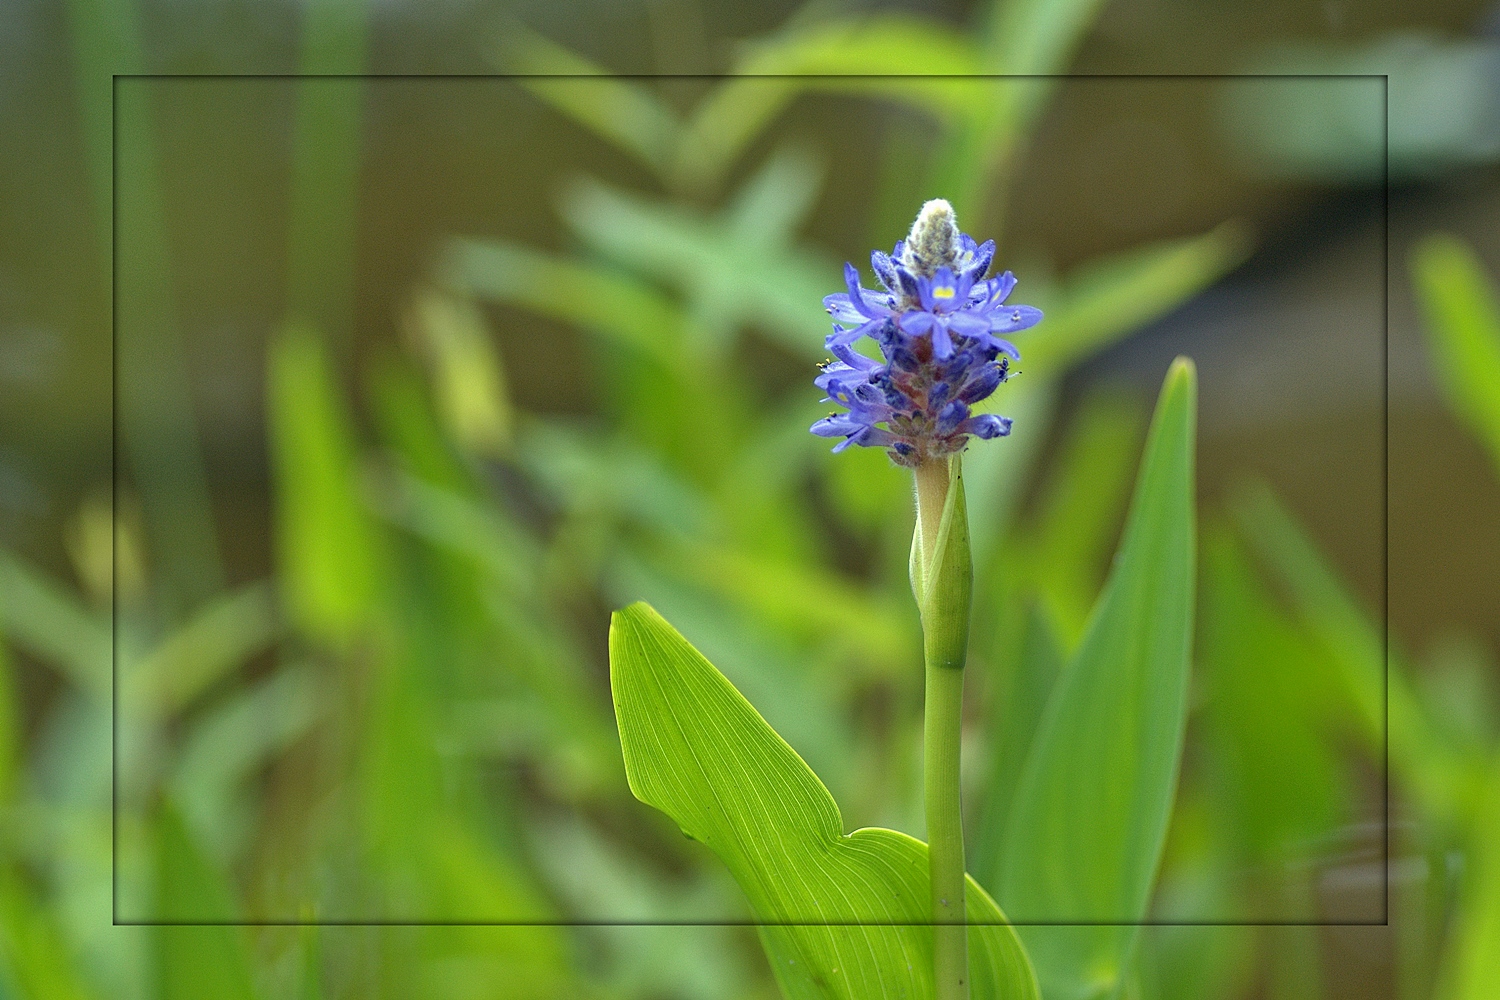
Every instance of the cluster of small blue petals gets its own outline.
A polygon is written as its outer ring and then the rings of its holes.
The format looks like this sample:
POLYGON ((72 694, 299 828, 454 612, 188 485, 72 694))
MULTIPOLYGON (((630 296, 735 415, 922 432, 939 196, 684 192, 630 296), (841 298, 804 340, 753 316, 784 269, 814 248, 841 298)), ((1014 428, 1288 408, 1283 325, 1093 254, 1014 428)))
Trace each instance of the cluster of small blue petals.
POLYGON ((983 281, 995 251, 992 240, 981 245, 957 230, 946 202, 929 202, 908 240, 898 242, 890 255, 875 251, 871 263, 883 290, 865 290, 853 265, 845 264, 847 292, 827 296, 823 303, 836 322, 825 343, 835 359, 824 364, 814 383, 842 410, 820 420, 810 428, 818 436, 843 438, 832 450, 840 452, 852 444, 886 448, 895 463, 911 467, 961 451, 970 436, 987 439, 1009 434, 1011 419, 990 414, 972 414, 971 407, 988 396, 1011 374, 1010 362, 1020 360, 1016 346, 999 336, 1029 328, 1041 320, 1042 312, 1032 307, 1005 303, 1016 282, 1010 271, 983 281), (853 349, 863 336, 875 341, 884 360, 878 361, 853 349), (945 225, 953 234, 946 239, 938 225, 945 225))

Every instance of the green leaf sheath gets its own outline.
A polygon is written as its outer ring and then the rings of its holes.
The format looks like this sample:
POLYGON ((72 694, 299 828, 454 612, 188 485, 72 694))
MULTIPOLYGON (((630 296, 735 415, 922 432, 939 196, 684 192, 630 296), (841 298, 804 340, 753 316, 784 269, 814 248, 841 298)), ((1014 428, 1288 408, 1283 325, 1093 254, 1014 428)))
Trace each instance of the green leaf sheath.
POLYGON ((921 612, 924 640, 925 680, 924 735, 924 788, 933 923, 935 982, 940 1000, 964 1000, 969 996, 967 968, 964 897, 965 867, 960 772, 963 684, 972 599, 972 568, 960 459, 956 456, 948 461, 924 463, 915 470, 918 517, 913 542, 919 554, 913 569, 913 588, 921 612))
MULTIPOLYGON (((1023 770, 1008 817, 998 883, 999 898, 1018 919, 1039 922, 1137 922, 1146 915, 1172 808, 1182 751, 1193 619, 1195 550, 1194 475, 1196 380, 1192 362, 1179 358, 1167 374, 1147 441, 1132 506, 1113 568, 1077 652, 1056 683, 1023 770)), ((1023 936, 1051 1000, 1106 995, 1121 984, 1136 937, 1135 927, 1035 927, 1025 927, 1023 936)))
MULTIPOLYGON (((731 684, 649 606, 637 603, 614 614, 610 635, 611 680, 628 782, 636 797, 670 815, 686 833, 713 851, 736 878, 761 926, 762 942, 784 995, 792 999, 934 998, 927 847, 909 836, 886 829, 863 829, 845 836, 839 809, 818 778, 731 684)), ((966 905, 973 925, 968 928, 971 989, 973 997, 1036 1000, 1040 995, 1026 955, 998 907, 972 880, 966 882, 966 905)))

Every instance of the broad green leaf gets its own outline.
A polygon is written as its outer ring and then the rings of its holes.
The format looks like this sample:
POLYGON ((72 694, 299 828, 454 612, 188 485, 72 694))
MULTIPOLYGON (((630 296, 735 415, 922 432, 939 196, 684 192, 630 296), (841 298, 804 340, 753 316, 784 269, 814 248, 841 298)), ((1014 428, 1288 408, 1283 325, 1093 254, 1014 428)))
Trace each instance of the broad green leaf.
POLYGON ((277 556, 284 606, 291 618, 314 638, 338 645, 348 640, 371 606, 379 578, 376 532, 358 488, 354 430, 318 332, 303 324, 289 323, 271 348, 268 396, 271 448, 276 484, 277 556))
MULTIPOLYGON (((1190 360, 1178 358, 1166 377, 1146 444, 1131 510, 1114 564, 1079 648, 1055 687, 1024 768, 1008 820, 998 894, 1008 911, 1027 921, 1139 921, 1146 915, 1167 829, 1182 752, 1193 619, 1195 536, 1194 481, 1197 376, 1190 360)), ((1021 929, 1050 999, 1093 997, 1113 991, 1126 975, 1136 927, 1035 927, 1021 929)))
POLYGON ((507 26, 500 41, 498 60, 506 72, 528 74, 517 81, 530 92, 664 177, 669 172, 680 138, 681 126, 674 113, 654 93, 636 81, 610 75, 608 71, 514 22, 507 26))
MULTIPOLYGON (((890 829, 863 829, 845 836, 838 807, 816 776, 717 670, 647 606, 637 603, 614 614, 610 636, 611 679, 629 783, 637 798, 669 814, 687 834, 717 854, 738 882, 758 920, 762 942, 782 991, 791 1000, 933 996, 930 918, 925 845, 890 829)), ((1038 992, 1024 952, 994 902, 970 879, 967 904, 971 918, 987 924, 970 928, 972 997, 978 998, 1036 998, 1038 992)))
POLYGON ((837 679, 817 664, 807 664, 777 632, 702 590, 677 583, 672 577, 644 561, 624 558, 611 565, 606 593, 618 603, 640 599, 670 616, 676 630, 706 656, 747 699, 752 699, 762 717, 836 793, 852 792, 859 755, 855 732, 841 707, 837 679))
POLYGON ((13 644, 26 649, 62 672, 75 687, 88 695, 107 698, 110 690, 111 640, 108 620, 99 618, 80 605, 74 596, 12 554, 0 549, 0 632, 4 632, 13 644))
POLYGON ((642 352, 673 370, 681 364, 678 352, 685 339, 684 319, 679 308, 663 295, 635 279, 594 266, 552 256, 515 244, 493 241, 454 240, 448 251, 446 269, 453 281, 481 297, 520 305, 541 315, 574 324, 642 352))
POLYGON ((195 1000, 207 996, 228 1000, 257 996, 251 976, 250 955, 244 929, 237 926, 190 926, 194 922, 235 921, 240 915, 225 877, 204 854, 169 801, 163 805, 157 824, 157 899, 153 919, 177 923, 157 928, 158 972, 162 997, 166 1000, 195 1000))
POLYGON ((1472 248, 1451 235, 1431 235, 1418 244, 1412 260, 1413 279, 1424 314, 1438 380, 1453 411, 1466 423, 1470 431, 1486 446, 1500 470, 1500 292, 1472 248))
POLYGON ((734 77, 723 82, 702 101, 687 124, 676 169, 679 181, 692 188, 713 188, 734 165, 740 156, 799 93, 814 91, 849 93, 899 101, 950 119, 983 92, 984 83, 960 78, 980 72, 979 62, 967 40, 934 20, 897 15, 884 15, 797 28, 751 47, 736 64, 734 77), (947 75, 954 79, 930 79, 947 75))

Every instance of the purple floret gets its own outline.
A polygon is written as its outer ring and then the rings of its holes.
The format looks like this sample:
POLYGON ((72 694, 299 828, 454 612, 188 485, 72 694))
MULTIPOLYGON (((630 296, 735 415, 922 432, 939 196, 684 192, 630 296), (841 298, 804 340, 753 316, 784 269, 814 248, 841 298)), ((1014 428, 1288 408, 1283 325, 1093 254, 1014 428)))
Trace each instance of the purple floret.
POLYGON ((1024 330, 1039 323, 1043 314, 1033 307, 1005 303, 1017 280, 1009 271, 983 280, 994 256, 994 242, 979 243, 957 230, 946 202, 928 202, 907 240, 898 242, 890 255, 875 250, 870 261, 883 290, 864 290, 853 264, 845 264, 846 292, 827 296, 823 302, 836 323, 825 343, 836 359, 825 364, 815 382, 829 401, 844 409, 816 422, 810 430, 820 436, 841 438, 834 452, 855 445, 887 448, 894 462, 911 467, 964 450, 970 436, 986 439, 1009 435, 1012 420, 990 414, 972 414, 972 407, 992 394, 1011 374, 1010 361, 1021 358, 1014 344, 998 335, 1024 330), (852 345, 868 336, 881 348, 881 362, 855 351, 852 345), (940 225, 947 225, 954 235, 944 238, 940 225))

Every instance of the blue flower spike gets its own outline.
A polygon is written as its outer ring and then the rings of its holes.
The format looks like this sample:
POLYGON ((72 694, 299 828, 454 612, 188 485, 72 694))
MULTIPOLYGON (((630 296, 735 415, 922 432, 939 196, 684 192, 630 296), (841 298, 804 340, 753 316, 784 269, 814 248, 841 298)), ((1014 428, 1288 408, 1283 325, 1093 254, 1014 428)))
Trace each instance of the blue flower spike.
POLYGON ((1011 419, 988 414, 973 415, 970 407, 991 395, 1011 375, 1010 362, 1021 358, 1015 346, 1000 335, 1025 330, 1043 319, 1040 309, 1005 302, 1017 281, 1009 271, 984 280, 993 258, 994 241, 979 244, 959 230, 950 203, 938 198, 924 204, 907 239, 897 242, 890 255, 875 250, 870 261, 882 290, 865 290, 853 264, 845 264, 846 292, 826 296, 824 304, 835 323, 825 342, 835 359, 823 365, 815 384, 842 410, 812 425, 814 435, 842 438, 833 449, 836 453, 852 445, 886 448, 895 463, 912 468, 963 451, 970 436, 986 439, 1008 435, 1011 419), (883 359, 879 361, 855 351, 853 345, 866 336, 877 342, 883 359))

